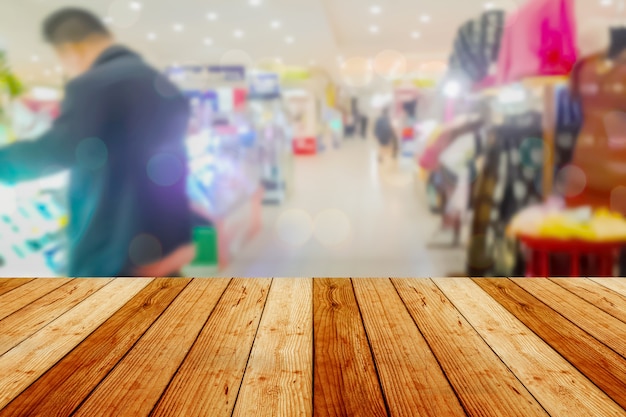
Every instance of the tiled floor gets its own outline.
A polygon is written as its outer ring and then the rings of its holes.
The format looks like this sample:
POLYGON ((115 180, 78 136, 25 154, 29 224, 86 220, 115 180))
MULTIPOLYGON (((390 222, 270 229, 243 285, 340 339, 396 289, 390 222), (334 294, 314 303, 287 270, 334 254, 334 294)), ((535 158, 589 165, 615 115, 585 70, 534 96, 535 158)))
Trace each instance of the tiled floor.
POLYGON ((317 156, 297 158, 295 162, 295 182, 292 195, 282 207, 264 207, 264 226, 259 235, 243 249, 233 264, 219 275, 228 276, 324 276, 328 277, 345 276, 360 277, 383 276, 442 276, 461 273, 464 269, 464 251, 459 249, 429 249, 425 246, 439 227, 440 218, 429 214, 422 189, 414 179, 414 168, 410 160, 400 160, 397 166, 390 164, 379 166, 375 142, 351 139, 338 150, 329 150, 317 156))

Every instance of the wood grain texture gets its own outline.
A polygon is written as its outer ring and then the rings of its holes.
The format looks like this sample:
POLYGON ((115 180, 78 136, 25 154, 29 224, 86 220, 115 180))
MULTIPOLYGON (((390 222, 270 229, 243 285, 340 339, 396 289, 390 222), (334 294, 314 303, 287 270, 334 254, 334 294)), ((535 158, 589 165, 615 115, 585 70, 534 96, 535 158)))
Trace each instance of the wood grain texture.
POLYGON ((65 284, 5 318, 0 321, 0 356, 49 323, 109 283, 112 279, 76 279, 65 284))
POLYGON ((111 283, 67 312, 57 319, 0 357, 0 410, 69 352, 149 283, 150 279, 119 279, 111 283))
POLYGON ((313 395, 312 378, 313 340, 312 279, 274 279, 272 285, 244 377, 233 416, 238 417, 309 417, 313 415, 313 395))
POLYGON ((626 369, 620 356, 591 337, 509 280, 503 279, 478 279, 473 282, 454 280, 436 280, 437 284, 492 348, 551 415, 576 416, 624 416, 623 409, 590 381, 588 377, 613 398, 624 401, 626 379, 622 377, 626 369))
POLYGON ((359 416, 378 417, 387 415, 386 408, 371 353, 350 279, 315 279, 314 284, 314 349, 315 353, 314 366, 314 415, 319 417, 334 416, 359 416))
POLYGON ((525 417, 549 416, 511 371, 507 367, 432 281, 413 279, 398 279, 393 282, 411 314, 427 341, 453 386, 469 416, 515 416, 525 417))
POLYGON ((553 282, 545 279, 514 279, 513 281, 519 286, 563 316, 594 337, 611 348, 624 357, 626 357, 626 324, 607 313, 553 282))
POLYGON ((163 314, 150 328, 131 350, 72 416, 78 417, 103 416, 148 416, 193 344, 228 284, 229 279, 208 279, 206 280, 195 280, 184 289, 163 314))
POLYGON ((8 316, 43 296, 69 282, 71 279, 63 278, 57 279, 36 279, 19 286, 11 291, 6 293, 0 297, 0 320, 8 316))
POLYGON ((394 416, 466 416, 464 410, 437 361, 389 279, 353 279, 353 286, 373 353, 383 389, 389 406, 390 414, 394 416))
POLYGON ((626 297, 626 279, 622 278, 619 279, 615 278, 590 278, 592 281, 597 283, 618 293, 621 295, 626 297))
POLYGON ((616 318, 626 323, 626 297, 586 278, 575 279, 571 278, 560 278, 556 279, 552 279, 552 281, 606 312, 616 318))
POLYGON ((156 279, 150 283, 79 345, 0 412, 0 417, 26 416, 41 417, 60 417, 70 415, 110 371, 187 285, 192 280, 186 279, 156 279))
POLYGON ((188 355, 155 408, 152 415, 159 416, 209 416, 214 417, 231 416, 234 408, 235 402, 266 300, 271 283, 271 279, 236 279, 231 282, 188 355))
POLYGON ((27 278, 4 278, 0 280, 0 295, 2 295, 13 290, 14 289, 19 287, 32 280, 33 279, 27 278))

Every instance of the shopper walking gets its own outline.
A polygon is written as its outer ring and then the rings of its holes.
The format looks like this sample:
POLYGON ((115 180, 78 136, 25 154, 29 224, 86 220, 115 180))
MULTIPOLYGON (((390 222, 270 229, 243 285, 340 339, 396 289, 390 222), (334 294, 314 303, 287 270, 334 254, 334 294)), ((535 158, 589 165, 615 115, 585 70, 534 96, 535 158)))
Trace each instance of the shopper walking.
POLYGON ((167 79, 145 63, 138 54, 116 43, 112 35, 97 16, 83 9, 67 8, 54 13, 45 20, 43 27, 44 39, 53 47, 71 80, 66 86, 61 115, 54 123, 50 130, 34 141, 18 142, 0 150, 0 182, 11 183, 33 179, 66 169, 70 170, 68 235, 69 241, 68 276, 134 276, 148 274, 175 274, 182 265, 193 258, 190 211, 186 193, 187 160, 184 142, 189 116, 188 102, 167 79))
POLYGON ((389 155, 394 159, 396 158, 398 150, 398 141, 397 136, 391 121, 389 108, 384 108, 376 121, 374 134, 380 146, 379 162, 383 162, 385 156, 389 155))

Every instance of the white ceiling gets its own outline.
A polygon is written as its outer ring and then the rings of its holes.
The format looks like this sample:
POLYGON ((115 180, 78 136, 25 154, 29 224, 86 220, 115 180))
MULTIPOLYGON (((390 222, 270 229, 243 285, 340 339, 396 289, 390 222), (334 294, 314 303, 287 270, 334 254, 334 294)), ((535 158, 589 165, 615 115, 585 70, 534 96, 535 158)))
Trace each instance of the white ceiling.
MULTIPOLYGON (((89 8, 103 17, 113 17, 111 27, 121 41, 140 51, 154 64, 164 67, 173 63, 208 63, 238 61, 249 64, 280 57, 287 65, 320 65, 333 75, 339 74, 339 57, 349 61, 357 67, 385 51, 382 56, 393 57, 395 51, 408 58, 407 67, 435 60, 446 61, 457 29, 465 21, 478 15, 488 2, 499 8, 514 10, 523 0, 258 0, 262 3, 252 7, 249 0, 137 0, 141 5, 141 10, 134 10, 130 0, 0 0, 0 41, 8 50, 11 63, 22 77, 42 82, 58 78, 55 72, 56 62, 51 52, 41 41, 40 25, 45 15, 62 6, 73 5, 89 8), (282 25, 278 30, 270 27, 273 20, 279 20, 282 25), (183 32, 173 31, 174 24, 184 24, 183 32), (219 16, 212 22, 206 17, 212 11, 219 16), (381 13, 371 14, 371 6, 378 6, 381 13), (237 29, 245 33, 240 39, 233 35, 237 29), (148 39, 148 33, 156 33, 157 39, 152 41, 148 39), (428 23, 421 21, 421 15, 431 16, 428 23), (212 45, 205 45, 205 38, 211 38, 212 45), (419 32, 420 38, 411 37, 413 32, 419 32), (379 30, 376 34, 370 30, 373 25, 379 30), (288 37, 293 38, 293 44, 286 41, 288 37)), ((601 36, 595 42, 603 45, 607 25, 616 23, 616 5, 602 6, 602 0, 576 0, 581 31, 591 38, 601 36)))

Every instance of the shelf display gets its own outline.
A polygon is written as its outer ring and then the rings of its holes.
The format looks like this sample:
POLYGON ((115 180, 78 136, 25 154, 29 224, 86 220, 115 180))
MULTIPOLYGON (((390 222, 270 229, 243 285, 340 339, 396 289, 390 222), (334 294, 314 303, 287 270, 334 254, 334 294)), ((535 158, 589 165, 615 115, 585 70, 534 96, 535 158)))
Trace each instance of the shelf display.
MULTIPOLYGON (((0 276, 29 276, 52 277, 64 274, 67 260, 65 229, 67 223, 66 190, 69 179, 67 171, 49 177, 22 183, 14 186, 0 185, 0 276)), ((0 146, 10 143, 16 138, 27 140, 36 136, 47 129, 58 114, 58 98, 43 98, 31 93, 22 99, 13 102, 8 112, 10 123, 0 124, 0 131, 4 132, 0 140, 0 146)))
POLYGON ((222 88, 218 91, 206 91, 196 90, 187 92, 192 108, 192 113, 187 144, 190 168, 188 190, 193 211, 217 230, 219 267, 225 268, 245 244, 260 228, 260 214, 263 191, 261 187, 262 170, 261 159, 261 151, 252 113, 240 103, 246 95, 245 90, 234 88, 222 88), (227 95, 229 103, 223 103, 227 95))

